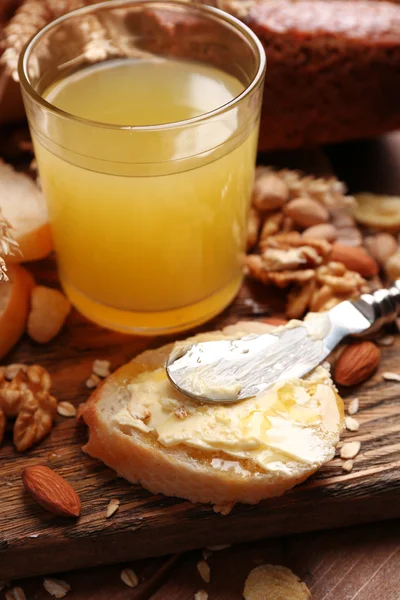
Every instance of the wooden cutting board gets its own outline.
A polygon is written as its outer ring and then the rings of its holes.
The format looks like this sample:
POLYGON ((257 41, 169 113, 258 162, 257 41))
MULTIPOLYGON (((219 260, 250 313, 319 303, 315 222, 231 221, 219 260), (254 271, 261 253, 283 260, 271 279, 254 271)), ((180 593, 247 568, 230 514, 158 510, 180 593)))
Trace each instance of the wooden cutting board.
MULTIPOLYGON (((86 438, 85 426, 76 426, 75 420, 59 417, 51 435, 37 447, 22 455, 15 454, 9 436, 0 451, 0 579, 7 579, 170 553, 212 544, 222 544, 390 518, 400 516, 400 472, 399 383, 383 381, 380 373, 385 370, 398 370, 400 342, 384 350, 380 372, 353 393, 360 398, 360 432, 350 438, 361 440, 362 450, 350 475, 342 471, 339 459, 333 460, 305 483, 279 498, 263 502, 257 506, 238 505, 228 516, 216 515, 210 507, 152 494, 119 478, 102 464, 82 453, 80 449, 86 438), (38 463, 47 464, 71 482, 81 497, 83 509, 79 521, 61 519, 44 511, 24 493, 20 476, 23 468, 38 463), (117 497, 121 503, 119 511, 110 519, 105 518, 107 503, 117 497)), ((38 362, 52 373, 56 398, 79 404, 90 395, 84 383, 91 371, 91 361, 96 358, 109 359, 114 369, 137 353, 163 342, 143 338, 135 339, 96 328, 74 312, 67 327, 53 344, 38 348, 25 339, 10 357, 10 362, 38 362)), ((208 327, 213 328, 240 318, 261 318, 269 313, 269 306, 254 300, 258 287, 245 285, 233 306, 208 327)), ((55 266, 49 261, 34 267, 41 282, 54 284, 55 266)))
MULTIPOLYGON (((256 506, 237 505, 228 516, 216 515, 210 507, 176 499, 152 495, 140 487, 129 484, 99 462, 82 453, 80 448, 86 439, 85 426, 76 426, 75 419, 58 418, 50 436, 37 447, 22 455, 15 453, 9 435, 0 450, 0 580, 42 574, 165 554, 208 545, 223 544, 400 517, 400 383, 382 381, 381 372, 399 370, 400 340, 394 346, 383 348, 383 359, 378 373, 366 383, 347 393, 349 397, 359 397, 361 430, 356 434, 345 433, 342 437, 361 440, 361 451, 350 474, 343 472, 337 457, 306 482, 279 498, 265 501, 256 506), (77 489, 82 501, 82 514, 78 521, 62 519, 45 512, 23 491, 21 473, 24 467, 39 463, 48 465, 66 478, 77 489), (113 497, 121 501, 120 510, 110 519, 105 518, 106 507, 113 497)), ((53 392, 59 400, 68 400, 77 405, 87 399, 90 393, 85 384, 94 358, 109 359, 114 369, 145 349, 155 347, 167 341, 148 338, 133 338, 98 328, 74 312, 59 337, 43 348, 24 338, 6 362, 40 363, 50 371, 53 381, 53 392)), ((281 297, 247 281, 233 305, 204 329, 213 329, 240 319, 260 319, 281 307, 281 297)), ((58 284, 54 262, 50 259, 31 267, 38 282, 53 286, 58 284)))

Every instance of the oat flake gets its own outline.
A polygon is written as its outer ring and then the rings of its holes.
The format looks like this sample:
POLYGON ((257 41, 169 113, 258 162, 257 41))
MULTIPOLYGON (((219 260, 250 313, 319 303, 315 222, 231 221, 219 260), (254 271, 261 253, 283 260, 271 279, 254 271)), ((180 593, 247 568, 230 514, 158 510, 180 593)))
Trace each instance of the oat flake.
POLYGON ((5 595, 6 600, 26 600, 26 596, 22 588, 18 587, 15 587, 8 591, 5 595))
POLYGON ((387 380, 392 381, 400 382, 400 374, 393 372, 384 372, 382 375, 383 379, 387 380))
POLYGON ((393 345, 395 340, 394 336, 390 335, 387 335, 377 340, 378 345, 383 346, 389 346, 393 345))
POLYGON ((208 563, 204 560, 200 560, 197 564, 197 568, 200 575, 204 582, 209 583, 211 578, 210 573, 210 568, 208 563))
POLYGON ((45 578, 43 584, 44 588, 49 594, 58 599, 63 598, 67 595, 67 593, 71 591, 70 585, 66 581, 50 578, 45 578))
POLYGON ((343 459, 352 459, 356 457, 359 452, 361 447, 361 443, 359 441, 356 441, 352 442, 348 442, 344 444, 340 450, 340 457, 343 459))
POLYGON ((360 424, 357 419, 354 418, 350 416, 346 416, 345 419, 345 426, 348 431, 355 432, 359 430, 360 424))
POLYGON ((92 373, 90 377, 86 380, 85 384, 87 388, 92 389, 96 388, 101 381, 100 377, 97 375, 93 373, 92 373))
POLYGON ((106 518, 110 518, 113 515, 118 511, 120 505, 120 501, 117 499, 113 499, 109 502, 106 513, 106 518))
POLYGON ((348 460, 342 463, 342 469, 347 472, 350 472, 353 468, 354 463, 353 462, 352 460, 348 460))
POLYGON ((132 569, 128 568, 122 570, 120 576, 124 584, 131 588, 135 588, 138 585, 139 581, 138 577, 132 569))
POLYGON ((357 413, 359 409, 359 400, 358 398, 354 398, 349 402, 348 406, 347 411, 349 415, 353 415, 357 413))
POLYGON ((111 365, 110 361, 106 360, 103 360, 97 359, 93 361, 92 368, 93 373, 98 376, 102 378, 104 378, 110 375, 110 365, 111 365))
POLYGON ((58 414, 64 417, 75 417, 77 412, 75 406, 71 403, 67 401, 62 401, 58 403, 57 410, 58 414))

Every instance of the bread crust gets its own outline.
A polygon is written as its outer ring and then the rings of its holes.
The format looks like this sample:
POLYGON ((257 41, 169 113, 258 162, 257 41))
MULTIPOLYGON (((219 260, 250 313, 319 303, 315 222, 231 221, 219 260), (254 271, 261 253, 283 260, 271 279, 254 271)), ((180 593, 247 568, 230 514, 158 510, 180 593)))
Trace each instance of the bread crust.
MULTIPOLYGON (((301 465, 292 476, 258 471, 238 473, 231 470, 224 470, 212 467, 207 453, 180 447, 165 448, 149 435, 136 430, 130 431, 129 436, 108 421, 101 412, 111 403, 120 389, 141 373, 153 371, 163 366, 173 346, 170 344, 159 349, 144 352, 122 367, 104 381, 83 406, 79 415, 89 427, 89 440, 82 450, 93 457, 101 460, 123 477, 133 483, 139 483, 154 494, 162 493, 169 496, 178 496, 194 502, 218 504, 226 507, 238 502, 255 504, 263 499, 280 495, 289 489, 305 480, 317 470, 318 466, 301 465), (205 461, 201 460, 203 453, 205 461)), ((334 454, 334 448, 332 444, 331 459, 334 454)), ((342 403, 338 397, 338 403, 342 403)))

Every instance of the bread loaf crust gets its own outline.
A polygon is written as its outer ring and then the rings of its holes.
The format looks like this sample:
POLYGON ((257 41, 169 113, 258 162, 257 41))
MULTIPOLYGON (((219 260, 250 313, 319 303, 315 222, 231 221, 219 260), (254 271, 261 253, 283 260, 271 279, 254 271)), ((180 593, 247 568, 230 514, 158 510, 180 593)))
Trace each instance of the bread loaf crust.
POLYGON ((244 20, 261 40, 267 54, 267 70, 260 130, 259 149, 297 148, 378 135, 400 127, 400 104, 398 100, 400 89, 400 6, 392 3, 360 0, 299 0, 295 2, 289 0, 269 1, 252 5, 244 20))

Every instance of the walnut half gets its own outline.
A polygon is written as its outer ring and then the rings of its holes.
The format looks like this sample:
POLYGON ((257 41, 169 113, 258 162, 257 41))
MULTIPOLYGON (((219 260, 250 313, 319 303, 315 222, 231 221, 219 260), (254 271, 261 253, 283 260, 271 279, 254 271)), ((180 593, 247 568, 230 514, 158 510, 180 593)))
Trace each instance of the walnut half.
POLYGON ((0 375, 0 444, 3 437, 6 418, 16 418, 14 426, 14 443, 17 451, 25 451, 45 437, 50 431, 57 412, 57 401, 49 392, 51 385, 51 379, 49 373, 42 367, 38 365, 27 366, 19 365, 19 369, 5 369, 0 375), (6 380, 7 373, 12 373, 12 379, 6 380))

